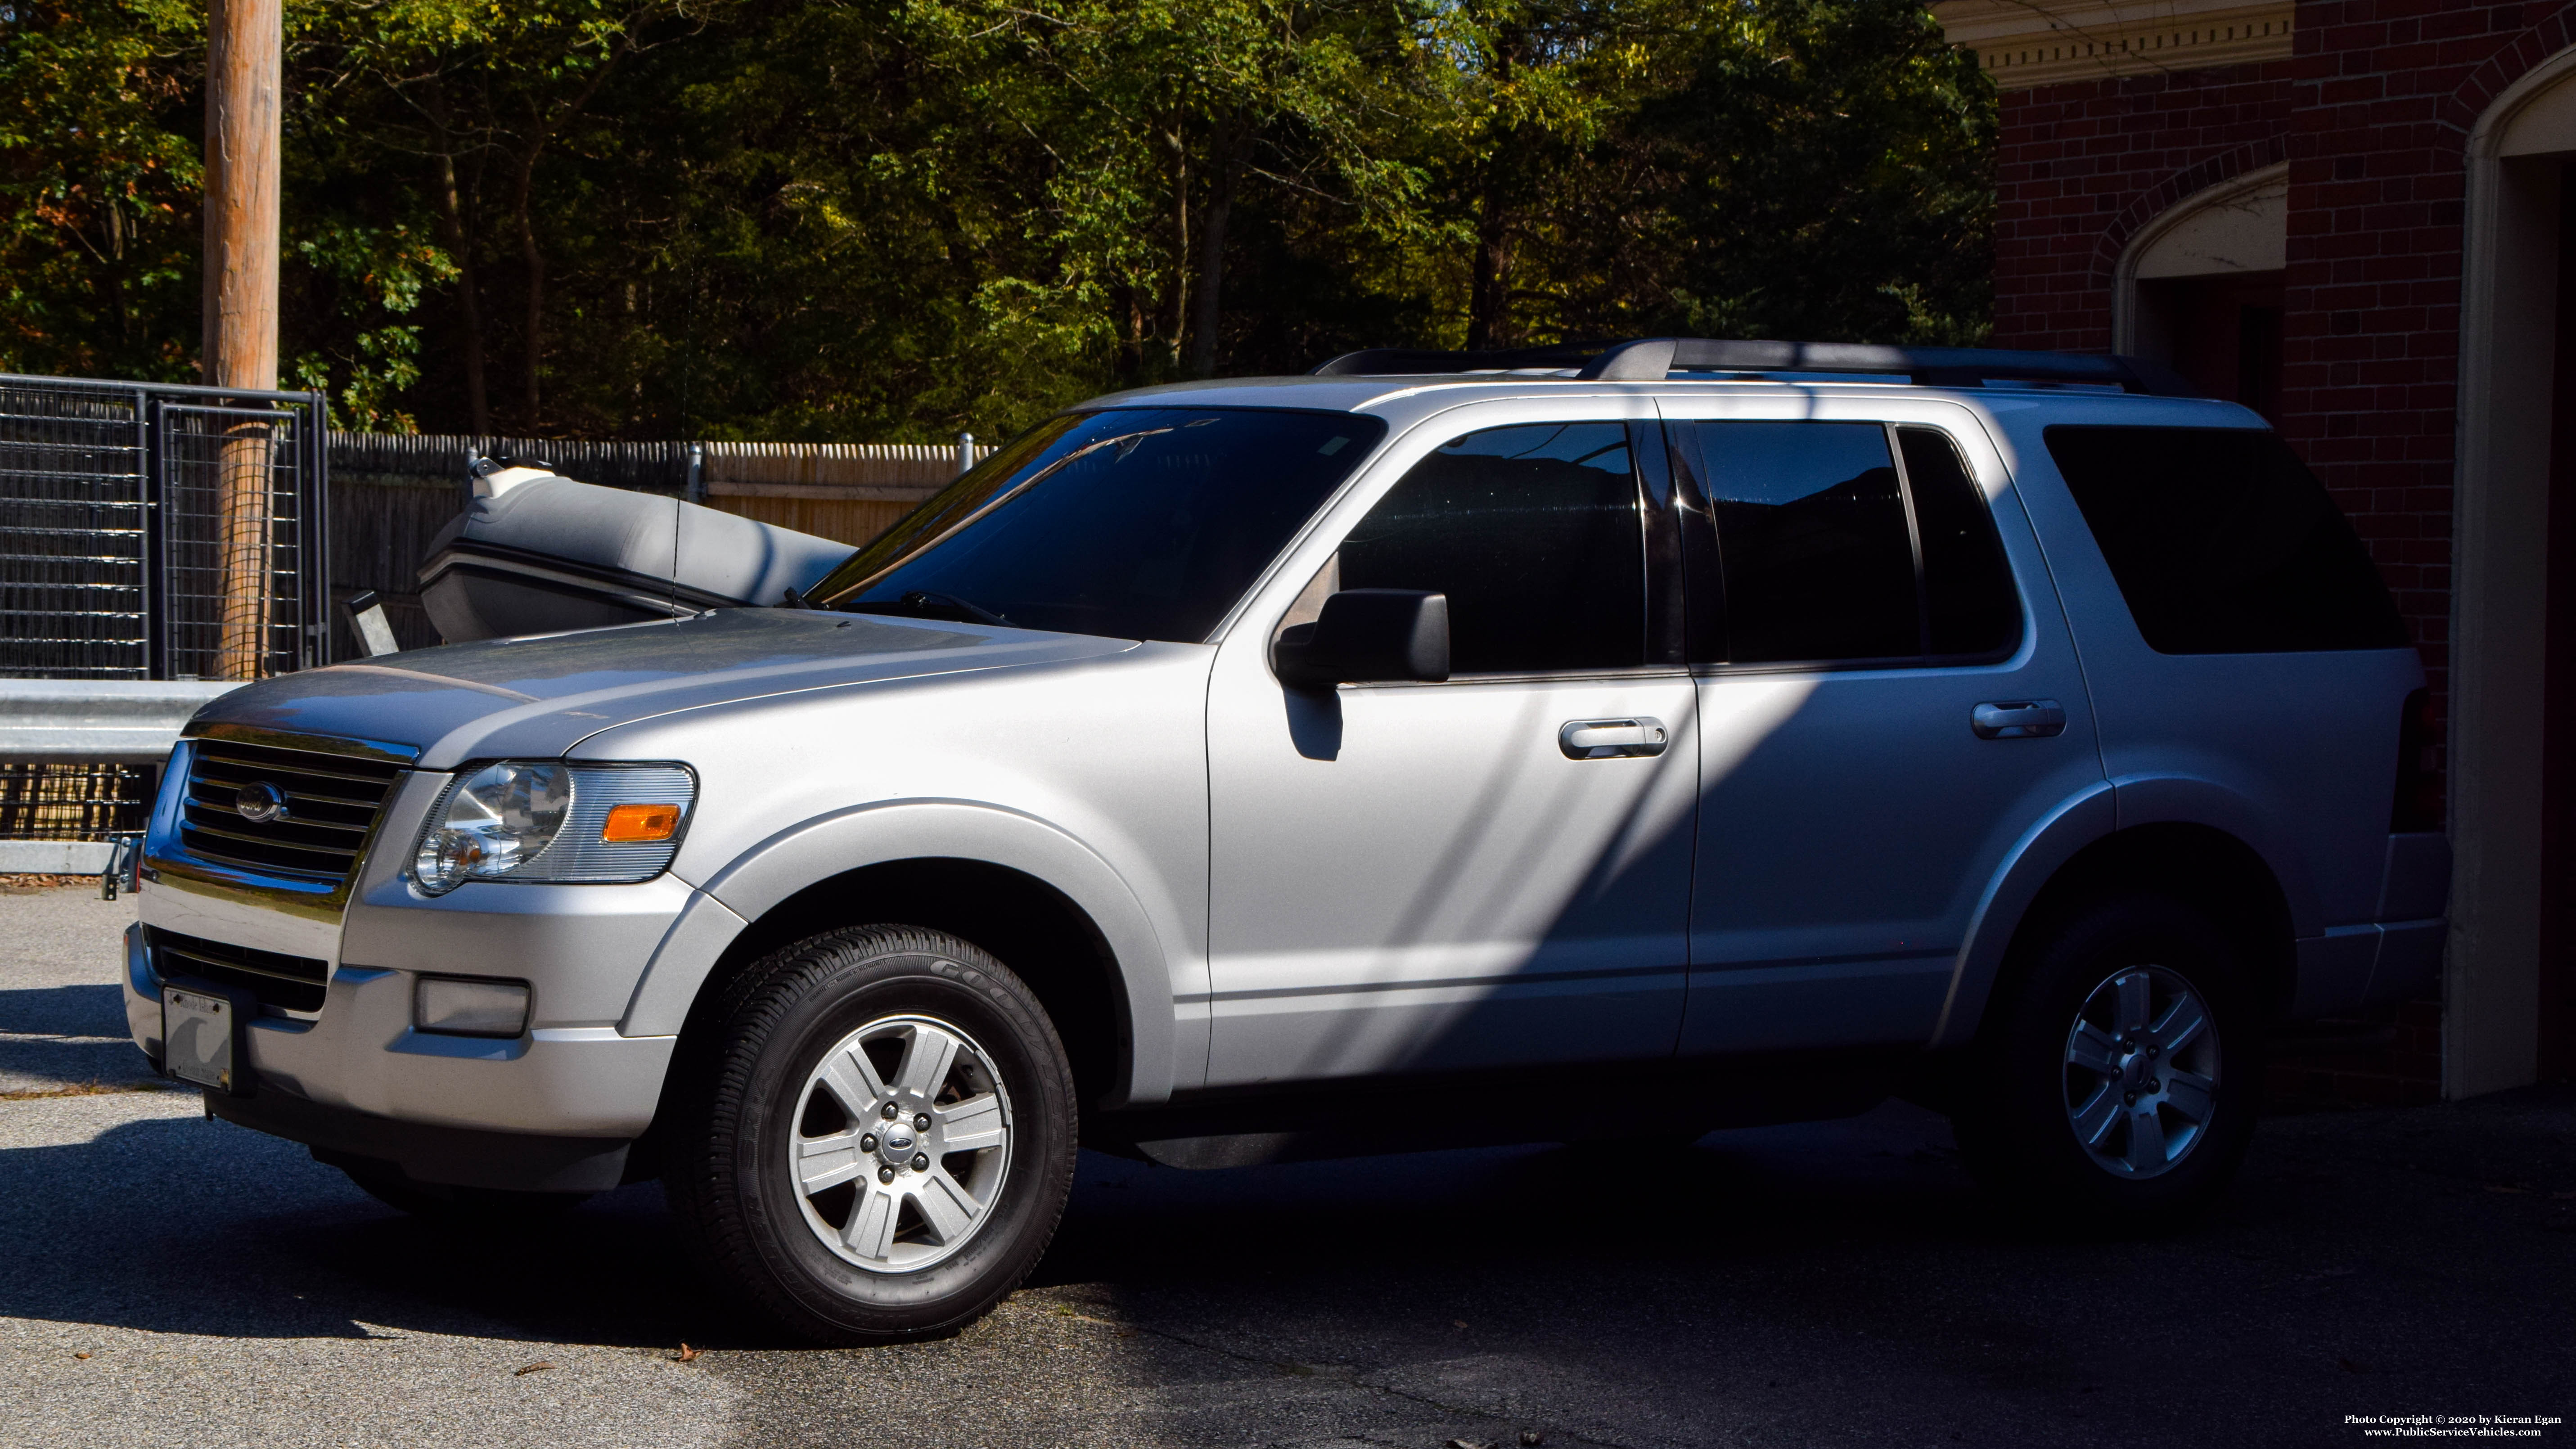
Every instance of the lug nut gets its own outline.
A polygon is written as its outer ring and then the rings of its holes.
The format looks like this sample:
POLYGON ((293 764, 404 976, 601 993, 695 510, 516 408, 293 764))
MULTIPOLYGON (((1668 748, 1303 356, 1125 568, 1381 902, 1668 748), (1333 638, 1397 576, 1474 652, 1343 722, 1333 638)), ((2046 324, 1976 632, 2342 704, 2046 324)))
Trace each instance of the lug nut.
POLYGON ((926 1171, 931 1163, 926 1154, 916 1154, 912 1160, 910 1166, 915 1171, 926 1171))
POLYGON ((889 1184, 895 1179, 896 1171, 892 1166, 884 1166, 879 1169, 878 1176, 881 1184, 889 1184))
POLYGON ((2124 1105, 2135 1105, 2137 1098, 2136 1092, 2124 1094, 2124 1105))
POLYGON ((932 1119, 929 1114, 924 1113, 915 1115, 914 1122, 915 1131, 927 1132, 932 1124, 932 1119))
POLYGON ((2147 1048, 2147 1053, 2150 1057, 2154 1057, 2160 1054, 2160 1046, 2152 1043, 2147 1048))
POLYGON ((878 1146, 878 1140, 874 1134, 863 1134, 860 1144, 860 1150, 864 1152, 874 1152, 878 1146))
POLYGON ((895 1120, 899 1115, 900 1111, 898 1104, 891 1100, 882 1105, 881 1114, 882 1118, 889 1121, 895 1120))
POLYGON ((2160 1079, 2150 1078, 2145 1085, 2148 1091, 2152 1092, 2161 1091, 2161 1086, 2160 1079))

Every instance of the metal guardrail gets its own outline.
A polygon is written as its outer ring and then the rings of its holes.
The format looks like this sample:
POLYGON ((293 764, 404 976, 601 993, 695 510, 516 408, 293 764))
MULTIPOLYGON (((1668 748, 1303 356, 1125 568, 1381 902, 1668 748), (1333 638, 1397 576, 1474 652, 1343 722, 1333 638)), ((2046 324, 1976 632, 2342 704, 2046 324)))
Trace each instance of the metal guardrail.
POLYGON ((0 793, 0 873, 111 875, 131 857, 155 778, 189 719, 210 700, 240 685, 234 682, 0 679, 0 793))
POLYGON ((231 681, 0 680, 0 760, 37 763, 157 765, 165 761, 188 720, 207 702, 241 685, 231 681))

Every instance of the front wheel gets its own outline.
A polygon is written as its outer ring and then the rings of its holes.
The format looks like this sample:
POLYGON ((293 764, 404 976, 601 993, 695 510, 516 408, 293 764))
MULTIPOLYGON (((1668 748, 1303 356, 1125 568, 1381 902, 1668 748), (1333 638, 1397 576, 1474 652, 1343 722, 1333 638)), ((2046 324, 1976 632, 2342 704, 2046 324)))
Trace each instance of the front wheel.
POLYGON ((895 925, 833 931, 798 943, 757 964, 729 987, 676 1082, 667 1190, 711 1276, 755 1311, 802 1338, 850 1346, 950 1333, 986 1311, 1024 1278, 1050 1241, 1071 1185, 1076 1141, 1072 1076, 1061 1044, 1033 993, 1001 963, 955 937, 895 925))
POLYGON ((2178 902, 2142 895, 2106 902, 2071 918, 2042 945, 2011 999, 1997 1000, 1969 1091, 1955 1118, 1962 1153, 1980 1181, 2045 1224, 2076 1232, 2129 1232, 2176 1223, 2211 1203, 2231 1179, 2249 1145, 2263 1068, 2259 1016, 2236 943, 2208 917, 2178 902))

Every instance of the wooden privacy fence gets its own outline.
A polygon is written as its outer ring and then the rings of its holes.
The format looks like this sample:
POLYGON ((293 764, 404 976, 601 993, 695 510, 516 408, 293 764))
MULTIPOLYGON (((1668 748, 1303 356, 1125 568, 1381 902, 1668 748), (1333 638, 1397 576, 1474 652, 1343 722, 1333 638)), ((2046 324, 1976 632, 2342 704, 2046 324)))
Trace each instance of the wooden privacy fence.
MULTIPOLYGON (((668 494, 756 520, 861 546, 957 476, 968 453, 978 461, 993 449, 963 439, 958 445, 705 442, 598 443, 449 435, 396 435, 334 432, 330 440, 332 594, 340 599, 365 589, 383 597, 398 642, 407 648, 436 644, 437 636, 418 604, 416 579, 434 536, 459 514, 470 494, 467 454, 543 461, 562 475, 604 486, 668 494)), ((337 618, 342 658, 361 653, 337 618)))
POLYGON ((708 506, 764 522, 857 545, 868 542, 959 474, 962 448, 972 448, 977 459, 992 450, 981 446, 704 443, 700 500, 708 506))

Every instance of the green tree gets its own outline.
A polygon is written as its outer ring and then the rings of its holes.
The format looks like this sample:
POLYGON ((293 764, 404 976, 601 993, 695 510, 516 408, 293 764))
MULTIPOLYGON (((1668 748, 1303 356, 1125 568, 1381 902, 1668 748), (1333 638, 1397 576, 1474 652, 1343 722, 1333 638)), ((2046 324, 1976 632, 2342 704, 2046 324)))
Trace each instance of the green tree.
POLYGON ((201 82, 204 40, 201 15, 180 0, 131 0, 123 5, 74 4, 53 0, 0 0, 0 370, 93 374, 168 380, 193 376, 197 344, 198 214, 202 178, 192 112, 201 82))
MULTIPOLYGON (((1007 433, 1090 393, 1198 375, 1297 370, 1366 345, 1491 346, 1653 332, 1969 341, 1984 327, 1992 94, 1914 0, 511 0, 290 0, 283 324, 291 375, 329 392, 344 424, 566 435, 886 440, 1007 433)), ((178 0, 0 1, 0 367, 185 377, 195 352, 200 20, 178 0)))

